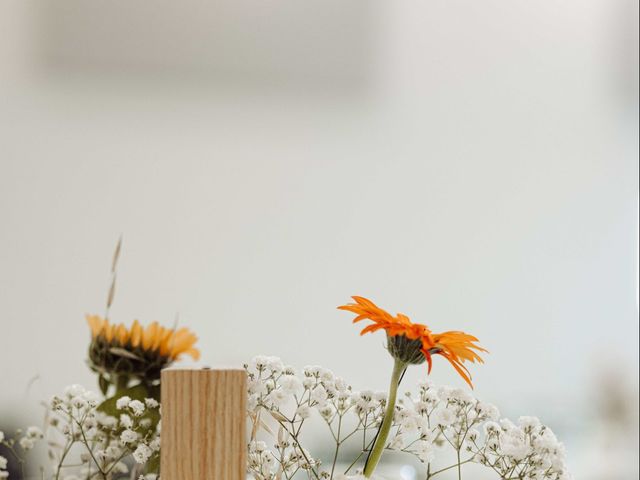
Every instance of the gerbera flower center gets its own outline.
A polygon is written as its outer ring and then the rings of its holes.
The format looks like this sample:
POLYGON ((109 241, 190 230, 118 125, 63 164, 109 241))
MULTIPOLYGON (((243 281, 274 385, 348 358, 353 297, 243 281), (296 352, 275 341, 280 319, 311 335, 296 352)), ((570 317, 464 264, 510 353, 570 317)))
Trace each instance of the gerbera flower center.
POLYGON ((387 334, 387 347, 390 354, 395 358, 406 364, 412 364, 417 365, 425 362, 425 357, 422 350, 423 344, 421 339, 410 339, 406 336, 402 334, 392 336, 387 334))

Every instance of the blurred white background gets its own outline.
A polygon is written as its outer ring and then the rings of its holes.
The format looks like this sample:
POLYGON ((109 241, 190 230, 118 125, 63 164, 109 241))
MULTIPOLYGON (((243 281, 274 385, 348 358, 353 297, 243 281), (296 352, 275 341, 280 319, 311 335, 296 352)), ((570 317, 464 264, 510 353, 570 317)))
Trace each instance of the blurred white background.
MULTIPOLYGON (((577 479, 638 479, 637 436, 638 354, 638 3, 634 0, 501 1, 423 0, 378 1, 115 1, 61 0, 46 2, 4 0, 0 5, 0 370, 0 419, 3 425, 38 422, 43 412, 37 403, 70 383, 95 383, 84 362, 89 335, 84 313, 103 313, 112 251, 120 234, 125 240, 112 319, 173 322, 176 316, 199 334, 204 365, 239 365, 257 353, 274 354, 295 365, 322 364, 361 387, 385 389, 390 365, 381 336, 359 338, 347 315, 334 309, 354 294, 367 295, 389 310, 403 312, 436 330, 463 329, 475 333, 492 352, 484 366, 473 369, 477 395, 500 406, 505 415, 537 414, 564 438, 577 479)), ((437 382, 462 383, 446 364, 437 361, 432 375, 437 382)), ((426 374, 417 367, 407 384, 426 374)))

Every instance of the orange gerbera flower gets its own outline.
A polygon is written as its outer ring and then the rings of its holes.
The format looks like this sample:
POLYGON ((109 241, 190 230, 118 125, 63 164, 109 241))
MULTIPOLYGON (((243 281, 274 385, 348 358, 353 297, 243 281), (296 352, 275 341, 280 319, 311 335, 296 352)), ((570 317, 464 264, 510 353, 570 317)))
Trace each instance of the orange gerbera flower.
POLYGON ((394 316, 380 308, 371 301, 363 297, 353 296, 354 303, 341 306, 337 308, 357 314, 354 323, 367 319, 373 321, 361 331, 361 335, 384 329, 388 338, 388 348, 391 355, 407 363, 417 364, 427 361, 429 374, 432 367, 432 355, 439 355, 447 359, 462 378, 473 388, 470 374, 463 362, 484 362, 477 352, 488 352, 475 343, 479 340, 471 335, 458 331, 451 331, 435 334, 425 325, 412 322, 406 315, 399 313, 394 316))

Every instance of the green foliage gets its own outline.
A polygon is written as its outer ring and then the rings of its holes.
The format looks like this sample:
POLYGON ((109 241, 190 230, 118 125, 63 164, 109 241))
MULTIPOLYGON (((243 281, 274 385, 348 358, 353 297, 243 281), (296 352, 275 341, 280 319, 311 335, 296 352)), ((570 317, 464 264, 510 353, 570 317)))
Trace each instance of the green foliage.
MULTIPOLYGON (((134 386, 118 390, 115 395, 103 401, 97 408, 98 411, 101 411, 110 416, 118 418, 123 412, 117 408, 117 402, 119 398, 127 396, 133 400, 138 400, 144 403, 145 398, 152 398, 160 402, 160 385, 147 385, 142 383, 134 386)), ((150 420, 150 425, 148 430, 140 433, 145 434, 154 431, 157 427, 160 420, 160 414, 159 409, 146 409, 141 418, 150 420)))

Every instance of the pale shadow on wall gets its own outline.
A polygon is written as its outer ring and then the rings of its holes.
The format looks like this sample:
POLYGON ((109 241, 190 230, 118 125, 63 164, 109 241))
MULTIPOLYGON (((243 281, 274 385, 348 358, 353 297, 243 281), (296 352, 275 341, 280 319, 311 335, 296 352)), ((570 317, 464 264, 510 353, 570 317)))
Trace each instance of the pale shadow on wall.
POLYGON ((61 0, 39 4, 38 11, 40 36, 38 49, 41 62, 50 71, 81 73, 153 75, 153 78, 191 77, 206 81, 321 89, 361 89, 367 84, 372 64, 372 41, 374 2, 359 0, 348 2, 338 0, 226 1, 173 0, 88 2, 81 0, 61 0))

